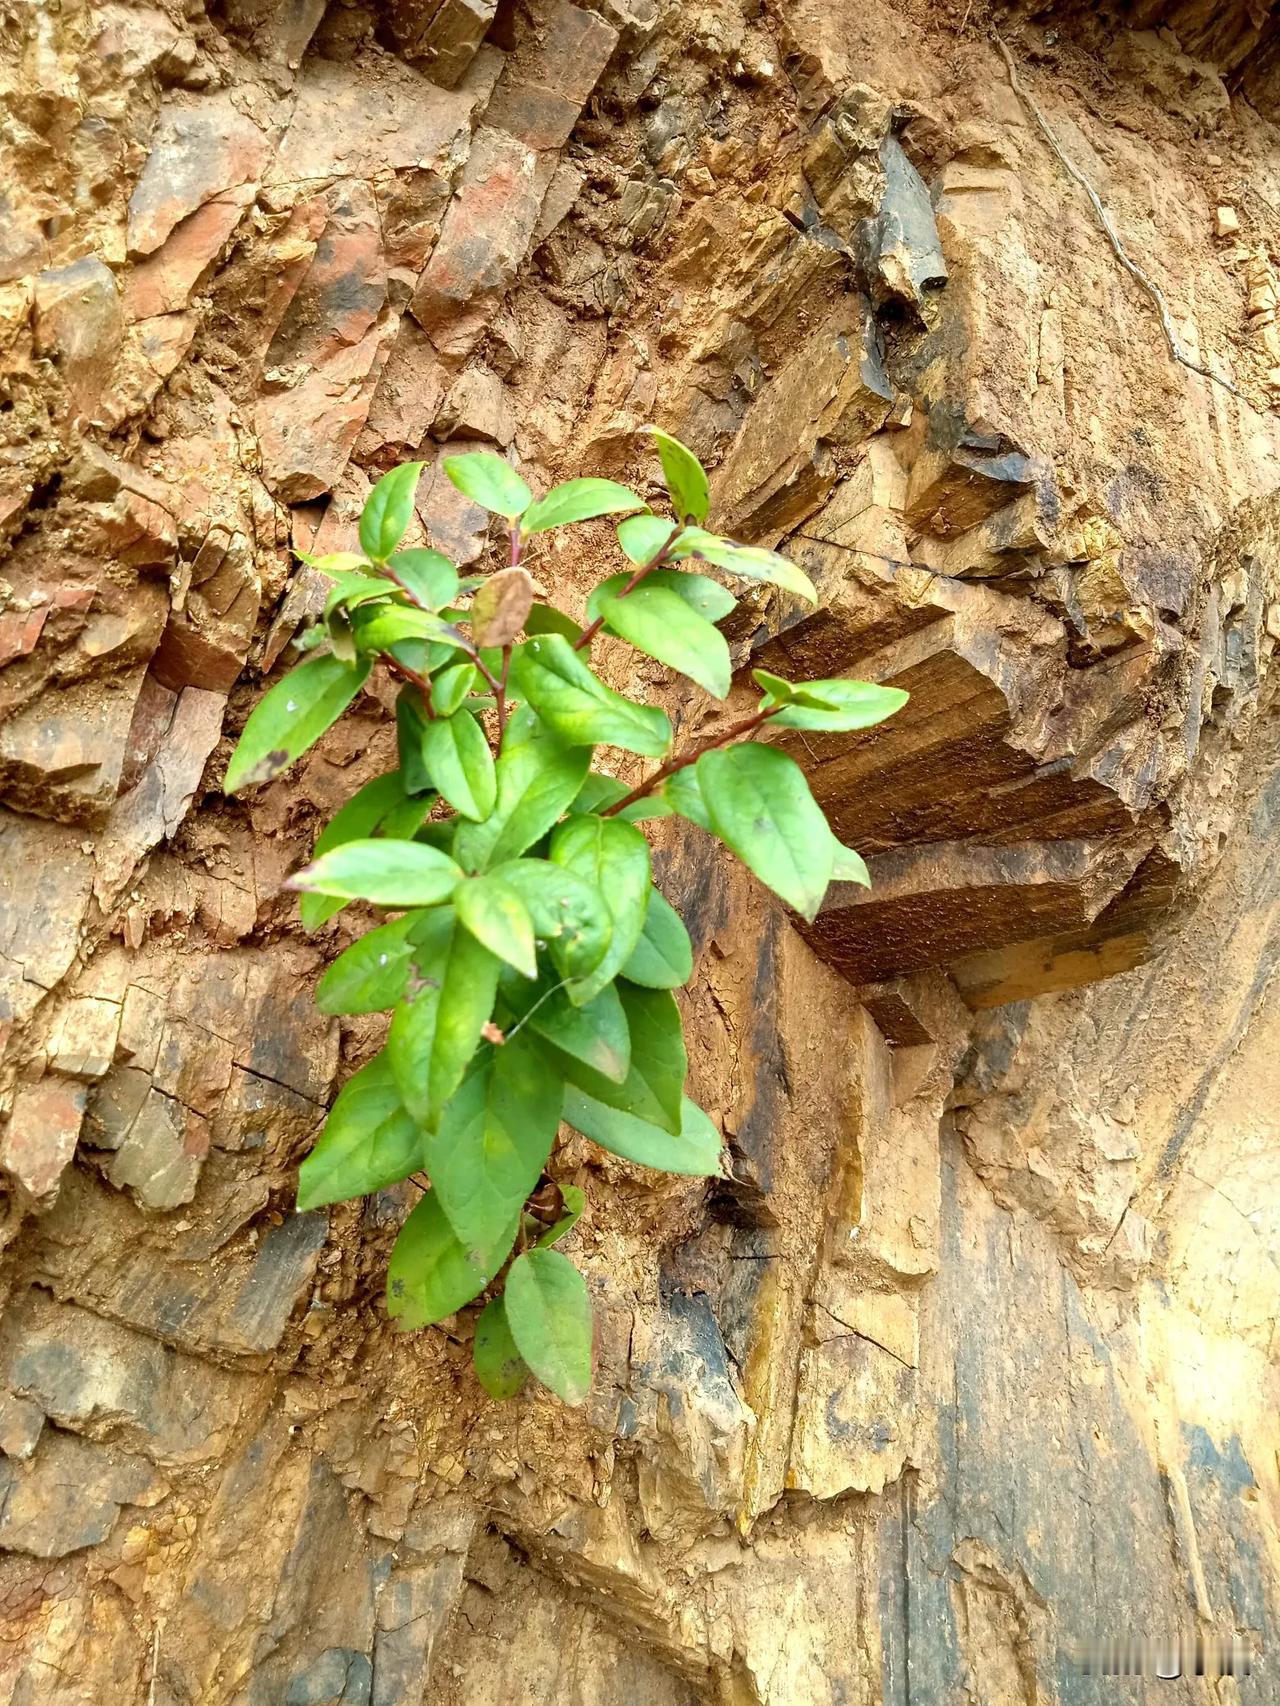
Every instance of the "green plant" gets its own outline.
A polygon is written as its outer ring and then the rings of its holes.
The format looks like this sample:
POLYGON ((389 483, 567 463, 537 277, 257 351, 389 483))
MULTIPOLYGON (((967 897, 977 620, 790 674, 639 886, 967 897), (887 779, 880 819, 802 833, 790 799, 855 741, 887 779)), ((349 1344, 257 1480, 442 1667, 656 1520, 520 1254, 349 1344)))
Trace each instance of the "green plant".
POLYGON ((388 1310, 403 1329, 439 1321, 476 1299, 507 1266, 503 1291, 486 1304, 474 1332, 474 1368, 491 1394, 514 1394, 529 1371, 569 1403, 583 1400, 591 1383, 591 1313, 583 1277, 554 1245, 582 1214, 582 1193, 544 1178, 561 1119, 606 1150, 651 1167, 694 1176, 718 1173, 721 1139, 710 1118, 684 1094, 688 1060, 674 991, 692 975, 692 948, 681 918, 652 882, 649 846, 637 822, 675 813, 717 836, 787 903, 812 921, 831 879, 868 883, 864 861, 834 838, 797 764, 776 747, 751 740, 766 727, 858 731, 885 719, 906 700, 902 691, 841 679, 794 685, 761 669, 753 673, 762 694, 753 713, 676 755, 667 714, 612 691, 589 667, 591 639, 605 628, 723 699, 731 686, 730 649, 716 625, 736 604, 732 593, 691 565, 700 563, 816 601, 810 580, 784 557, 707 532, 708 477, 688 448, 652 428, 675 517, 654 514, 636 493, 609 479, 572 479, 538 499, 504 459, 484 451, 445 461, 452 484, 508 523, 511 566, 466 579, 436 550, 401 549, 422 464, 400 466, 373 488, 359 524, 361 551, 312 561, 334 584, 307 658, 267 692, 248 719, 224 781, 228 794, 279 775, 340 716, 378 663, 403 682, 397 702, 399 769, 364 785, 318 837, 313 862, 291 879, 310 930, 356 899, 393 913, 345 950, 321 977, 317 1000, 328 1014, 392 1013, 384 1049, 345 1083, 300 1174, 299 1209, 365 1195, 425 1170, 431 1183, 401 1229, 388 1266, 388 1310), (621 514, 615 531, 629 567, 594 588, 584 629, 546 600, 523 559, 550 528, 621 514), (635 787, 591 766, 598 744, 660 761, 635 787))

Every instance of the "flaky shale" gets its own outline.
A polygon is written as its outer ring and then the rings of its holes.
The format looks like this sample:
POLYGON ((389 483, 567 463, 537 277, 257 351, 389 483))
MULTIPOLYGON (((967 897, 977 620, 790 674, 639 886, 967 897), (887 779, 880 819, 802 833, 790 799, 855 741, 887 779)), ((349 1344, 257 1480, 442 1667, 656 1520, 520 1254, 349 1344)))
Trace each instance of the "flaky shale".
MULTIPOLYGON (((453 1706, 561 1700, 592 1706, 1098 1706, 1123 1685, 1076 1676, 1070 1649, 1093 1637, 1245 1632, 1259 1649, 1253 1683, 1147 1682, 1163 1701, 1271 1698, 1280 1594, 1280 719, 1280 35, 1268 8, 1245 0, 991 5, 990 0, 519 0, 0 1, 0 1181, 0 1694, 21 1706, 453 1706), (786 736, 839 834, 868 857, 873 889, 835 889, 814 925, 797 922, 695 830, 654 826, 655 870, 692 932, 691 1088, 725 1133, 723 1181, 667 1180, 568 1138, 553 1163, 590 1201, 572 1241, 599 1319, 594 1391, 581 1411, 533 1394, 495 1406, 469 1375, 470 1311, 447 1330, 392 1334, 379 1288, 412 1185, 321 1214, 293 1212, 295 1172, 337 1087, 378 1043, 377 1021, 319 1016, 313 985, 350 934, 343 915, 308 938, 284 886, 332 809, 391 760, 390 690, 377 680, 311 756, 243 804, 220 792, 234 734, 325 595, 293 553, 346 548, 371 481, 411 455, 426 458, 416 541, 486 565, 486 518, 438 473, 458 446, 508 450, 537 487, 574 472, 645 481, 644 422, 673 430, 709 463, 720 523, 803 563, 822 593, 817 613, 764 591, 729 620, 736 662, 908 688, 906 711, 868 734, 786 736)), ((699 736, 714 709, 611 640, 601 667, 699 736)), ((534 572, 581 603, 606 557, 547 547, 534 572)))

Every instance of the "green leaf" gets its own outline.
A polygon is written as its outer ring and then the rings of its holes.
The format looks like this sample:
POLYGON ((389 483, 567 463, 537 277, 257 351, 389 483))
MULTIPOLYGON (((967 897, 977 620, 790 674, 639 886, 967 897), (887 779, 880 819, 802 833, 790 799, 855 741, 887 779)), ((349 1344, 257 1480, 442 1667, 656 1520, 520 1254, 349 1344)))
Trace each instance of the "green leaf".
POLYGON ((432 704, 437 717, 445 718, 450 717, 457 711, 480 679, 474 666, 470 663, 460 662, 444 669, 432 678, 432 704))
POLYGON ((445 474, 457 489, 480 505, 511 520, 521 516, 532 502, 532 491, 504 458, 492 452, 482 451, 445 458, 443 465, 445 474))
POLYGON ((655 886, 650 895, 642 935, 634 951, 619 974, 632 983, 655 989, 671 989, 683 986, 692 974, 693 956, 690 938, 679 914, 655 886))
POLYGON ((408 981, 415 950, 409 934, 423 914, 413 913, 373 928, 346 949, 328 966, 316 989, 316 1005, 325 1014, 366 1014, 390 1009, 401 999, 408 981))
POLYGON ((673 1133, 680 1130, 682 1094, 689 1067, 679 1011, 669 991, 645 989, 624 983, 619 988, 619 998, 627 1020, 631 1049, 630 1067, 624 1080, 618 1084, 573 1058, 557 1052, 551 1056, 568 1083, 605 1105, 631 1115, 673 1133))
POLYGON ((575 746, 603 742, 644 755, 659 756, 666 752, 671 740, 671 724, 660 708, 639 706, 602 684, 562 635, 552 634, 529 639, 514 652, 511 674, 512 692, 527 701, 554 735, 575 746))
MULTIPOLYGON (((379 824, 375 833, 381 838, 410 840, 420 838, 420 833, 425 826, 425 821, 435 802, 434 793, 412 797, 406 797, 401 804, 393 808, 379 824)), ((432 845, 442 845, 437 841, 432 841, 432 845)))
POLYGON ((297 1207, 300 1212, 373 1193, 400 1181, 424 1166, 423 1141, 419 1127, 404 1108, 384 1054, 380 1054, 348 1079, 332 1106, 319 1138, 300 1168, 297 1207))
POLYGON ((294 554, 303 563, 332 578, 336 578, 348 572, 365 570, 369 568, 369 562, 363 554, 351 552, 338 552, 315 556, 295 550, 294 554))
POLYGON ((525 620, 524 626, 526 634, 530 636, 551 633, 559 633, 572 644, 581 637, 583 630, 574 620, 551 604, 534 604, 525 620))
POLYGON ((713 534, 690 530, 674 549, 673 557, 695 555, 744 579, 775 584, 816 606, 817 594, 809 577, 794 564, 779 554, 761 547, 741 545, 713 534))
POLYGON ((453 860, 435 849, 418 843, 377 839, 358 839, 332 850, 287 880, 290 887, 352 899, 362 899, 378 906, 407 907, 431 906, 449 897, 463 873, 453 860))
POLYGON ((801 771, 794 761, 775 748, 749 742, 704 754, 695 767, 711 829, 763 881, 810 922, 816 915, 833 872, 832 835, 801 771))
POLYGON ((429 548, 415 548, 393 554, 388 561, 388 570, 419 606, 434 613, 448 606, 458 595, 460 584, 456 568, 441 552, 429 548))
POLYGON ((325 603, 323 615, 327 618, 342 605, 349 608, 374 600, 391 598, 397 591, 395 584, 383 577, 360 572, 346 572, 334 576, 334 584, 325 603))
POLYGON ((507 1322, 503 1298, 497 1296, 487 1303, 476 1325, 472 1348, 473 1364, 477 1378, 492 1398, 503 1400, 516 1396, 530 1372, 519 1353, 507 1322))
POLYGON ((413 515, 414 496, 424 463, 417 461, 407 463, 389 472, 376 483, 364 505, 359 525, 359 538, 362 549, 373 562, 384 562, 392 553, 403 536, 413 515))
POLYGON ((509 1223, 481 1247, 464 1248, 443 1213, 436 1190, 425 1194, 403 1225, 390 1256, 387 1280, 388 1313, 402 1330, 412 1330, 444 1319, 474 1299, 497 1274, 514 1243, 519 1223, 518 1211, 509 1223))
POLYGON ((565 1184, 561 1191, 566 1211, 562 1217, 538 1236, 536 1240, 536 1248, 549 1248, 566 1235, 580 1219, 585 1209, 586 1199, 582 1190, 571 1184, 565 1184))
POLYGON ((592 1001, 580 1006, 571 1002, 564 989, 550 982, 546 975, 526 993, 521 989, 515 1009, 517 1018, 569 1056, 618 1085, 625 1081, 630 1067, 631 1043, 627 1017, 615 984, 608 985, 592 1001))
POLYGON ((229 765, 223 785, 225 794, 234 794, 243 788, 274 779, 308 749, 341 715, 360 691, 372 665, 365 659, 351 666, 330 655, 320 655, 308 658, 268 691, 249 716, 229 765))
POLYGON ((566 868, 542 859, 519 859, 501 863, 494 871, 519 895, 531 913, 536 939, 547 943, 552 960, 564 978, 585 978, 600 965, 611 942, 613 930, 612 914, 603 896, 592 884, 566 868))
POLYGON ((712 578, 692 571, 671 569, 659 569, 651 572, 643 584, 661 586, 676 594, 696 613, 712 623, 719 622, 737 606, 737 600, 730 591, 712 578))
POLYGON ((466 649, 467 642, 459 630, 442 617, 431 612, 402 605, 387 604, 370 611, 360 606, 353 615, 356 642, 364 652, 384 652, 406 641, 424 640, 457 649, 466 649))
POLYGON ((398 693, 395 706, 399 767, 404 791, 411 797, 431 792, 432 784, 423 756, 423 743, 428 722, 419 689, 407 683, 398 693))
POLYGON ((876 725, 901 709, 908 699, 907 691, 853 680, 837 679, 791 684, 760 670, 755 670, 752 675, 765 691, 761 709, 780 703, 786 708, 769 719, 774 726, 812 730, 855 731, 876 725))
POLYGON ((460 710, 453 715, 424 722, 421 741, 422 760, 431 784, 460 813, 473 820, 483 820, 493 809, 496 797, 495 765, 486 737, 475 717, 465 710, 460 710))
POLYGON ((484 822, 460 824, 455 849, 459 861, 469 870, 479 870, 489 863, 517 857, 549 830, 578 793, 592 756, 590 746, 567 747, 522 706, 508 724, 506 739, 495 768, 496 798, 493 811, 484 822))
POLYGON ((595 587, 587 604, 588 619, 602 617, 606 629, 679 672, 718 698, 727 697, 731 681, 732 667, 728 645, 723 635, 685 600, 670 583, 685 577, 657 570, 623 597, 619 596, 631 578, 624 572, 595 587))
POLYGON ((482 1028, 492 1015, 500 968, 498 960, 460 924, 451 908, 440 908, 418 915, 412 934, 412 952, 406 966, 406 984, 412 971, 415 977, 411 994, 395 1009, 385 1051, 403 1101, 423 1127, 433 1127, 449 1099, 458 1088, 481 1041, 482 1028))
POLYGON ((661 794, 677 814, 701 828, 710 831, 712 827, 703 797, 695 766, 689 766, 667 778, 661 786, 661 794))
POLYGON ((345 664, 355 664, 357 656, 357 651, 352 620, 344 608, 337 608, 326 618, 325 627, 333 654, 345 664))
POLYGON ((461 1085, 442 1112, 436 1131, 427 1138, 427 1165, 442 1207, 465 1248, 484 1248, 518 1212, 539 1179, 558 1130, 563 1087, 540 1055, 539 1046, 521 1032, 499 1046, 483 1049, 473 1061, 461 1085))
MULTIPOLYGON (((360 789, 339 810, 317 839, 312 856, 318 856, 353 839, 369 837, 388 814, 405 803, 406 798, 399 771, 375 778, 360 789)), ((340 898, 304 894, 300 899, 300 918, 305 929, 313 931, 348 904, 340 898)))
POLYGON ((705 521, 710 505, 709 485, 706 473, 696 456, 677 439, 652 426, 647 429, 655 441, 672 504, 679 519, 700 524, 705 521))
POLYGON ((506 1318, 519 1353, 535 1376, 567 1403, 579 1404, 588 1396, 592 1375, 592 1313, 585 1283, 574 1265, 556 1250, 536 1249, 518 1257, 509 1270, 504 1295, 506 1318))
POLYGON ((575 478, 554 487, 542 498, 532 503, 522 515, 521 532, 529 536, 555 527, 621 511, 646 508, 644 501, 628 488, 612 480, 597 478, 575 478))
POLYGON ((846 846, 833 837, 833 858, 832 881, 850 881, 869 889, 872 887, 870 875, 864 859, 857 851, 846 846))
POLYGON ((537 976, 537 954, 532 916, 520 895, 496 872, 464 879, 455 891, 453 901, 458 917, 470 932, 494 954, 529 979, 537 976))
POLYGON ((599 964, 570 988, 570 997, 578 1005, 591 1000, 610 982, 632 954, 642 932, 650 889, 650 857, 648 844, 639 830, 617 818, 605 819, 593 816, 576 816, 557 826, 550 845, 550 860, 579 876, 603 897, 613 923, 610 944, 599 964))
POLYGON ((629 560, 638 565, 650 562, 660 553, 677 531, 677 524, 667 518, 647 513, 631 517, 618 524, 616 531, 620 546, 629 560))
POLYGON ((456 640, 446 644, 418 639, 408 639, 394 643, 389 649, 390 655, 405 667, 420 675, 429 675, 455 661, 459 645, 456 640))
POLYGON ((682 1098, 680 1131, 674 1134, 599 1102, 570 1086, 565 1095, 564 1119, 574 1129, 612 1153, 646 1166, 681 1175, 714 1176, 720 1172, 721 1136, 710 1119, 689 1097, 682 1098))

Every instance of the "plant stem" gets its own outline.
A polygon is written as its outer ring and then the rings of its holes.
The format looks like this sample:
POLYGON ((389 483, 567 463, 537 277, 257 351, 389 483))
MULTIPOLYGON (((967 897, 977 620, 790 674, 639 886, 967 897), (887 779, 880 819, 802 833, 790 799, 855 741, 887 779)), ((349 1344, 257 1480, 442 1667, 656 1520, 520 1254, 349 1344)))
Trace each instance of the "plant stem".
POLYGON ((422 697, 425 714, 430 721, 435 719, 432 694, 432 686, 429 678, 403 664, 391 654, 382 651, 378 656, 391 673, 416 686, 422 697))
POLYGON ((771 717, 784 709, 784 705, 777 705, 757 712, 668 760, 628 794, 600 813, 602 817, 612 816, 651 793, 669 777, 693 764, 705 753, 730 744, 743 736, 749 736, 771 717))
POLYGON ((512 653, 512 644, 508 643, 502 647, 502 666, 501 675, 496 688, 496 710, 498 726, 498 740, 500 745, 505 731, 507 716, 506 694, 512 653))
MULTIPOLYGON (((677 527, 666 542, 650 560, 638 566, 627 582, 616 595, 619 600, 627 596, 651 573, 662 566, 668 559, 672 550, 685 530, 682 525, 677 527)), ((588 647, 602 626, 605 618, 601 614, 588 626, 574 643, 573 649, 578 652, 588 647)))

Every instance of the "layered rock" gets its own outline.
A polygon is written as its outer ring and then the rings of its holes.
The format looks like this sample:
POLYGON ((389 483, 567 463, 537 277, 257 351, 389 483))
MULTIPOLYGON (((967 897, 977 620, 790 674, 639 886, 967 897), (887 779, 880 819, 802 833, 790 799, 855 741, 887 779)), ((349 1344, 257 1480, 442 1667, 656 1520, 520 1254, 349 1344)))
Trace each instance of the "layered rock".
MULTIPOLYGON (((1265 1628, 1276 1616, 1275 1154, 1276 773, 1273 657, 1280 630, 1271 26, 1254 6, 1089 8, 1008 10, 1019 77, 1168 302, 1182 350, 1226 384, 1175 363, 1155 314, 964 7, 698 5, 227 0, 207 14, 108 3, 19 18, 3 44, 0 485, 0 1005, 4 1287, 0 1335, 0 1575, 8 1622, 0 1673, 13 1699, 377 1703, 484 1699, 764 1703, 1067 1698, 1067 1647, 1092 1635, 1265 1628), (217 790, 232 735, 324 595, 291 553, 345 548, 377 474, 412 455, 427 463, 412 538, 487 565, 487 518, 439 473, 449 447, 499 446, 539 485, 581 471, 652 480, 634 431, 657 418, 706 457, 723 525, 805 563, 821 605, 749 593, 729 623, 745 701, 749 666, 895 682, 912 693, 904 713, 868 735, 782 737, 873 877, 802 927, 699 833, 655 826, 656 865, 696 944, 686 1015, 694 1091, 725 1134, 728 1171, 712 1185, 652 1175, 568 1139, 554 1166, 591 1204, 571 1238, 598 1316, 596 1384, 580 1414, 533 1395, 493 1407, 468 1373, 474 1312, 407 1339, 388 1332, 379 1286, 412 1185, 322 1214, 293 1213, 294 1173, 337 1086, 380 1040, 375 1020, 325 1021, 310 998, 319 971, 360 926, 344 914, 307 940, 282 885, 335 807, 394 759, 394 729, 378 682, 295 771, 239 804, 217 790)), ((599 659, 614 680, 669 703, 684 739, 721 714, 614 644, 599 659)), ((597 578, 602 539, 538 565, 572 605, 597 578)))

